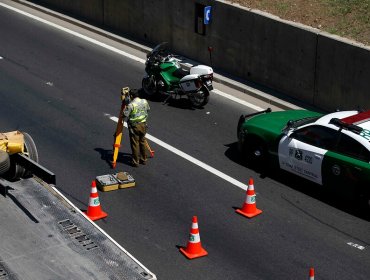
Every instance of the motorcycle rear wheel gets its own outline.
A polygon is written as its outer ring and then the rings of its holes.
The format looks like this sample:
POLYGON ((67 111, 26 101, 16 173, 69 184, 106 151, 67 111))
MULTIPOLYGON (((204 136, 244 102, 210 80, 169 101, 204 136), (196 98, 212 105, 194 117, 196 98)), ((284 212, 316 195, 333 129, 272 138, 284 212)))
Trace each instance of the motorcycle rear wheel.
POLYGON ((196 108, 201 108, 207 104, 209 100, 209 91, 204 85, 199 91, 190 95, 189 94, 189 99, 192 106, 196 108))
POLYGON ((142 87, 146 95, 150 97, 155 95, 157 91, 156 86, 152 79, 149 78, 151 77, 144 77, 142 80, 142 87))

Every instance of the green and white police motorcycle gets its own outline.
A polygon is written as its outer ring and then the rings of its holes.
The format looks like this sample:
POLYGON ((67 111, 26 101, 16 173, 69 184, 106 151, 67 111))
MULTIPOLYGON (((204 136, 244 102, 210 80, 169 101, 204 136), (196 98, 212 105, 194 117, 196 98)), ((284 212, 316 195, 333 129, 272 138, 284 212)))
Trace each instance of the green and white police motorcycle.
POLYGON ((213 70, 211 67, 204 65, 193 66, 189 71, 182 68, 176 55, 169 53, 167 46, 168 42, 164 42, 155 47, 151 52, 147 54, 146 66, 145 68, 146 74, 142 81, 142 86, 145 92, 149 97, 154 95, 163 94, 169 95, 167 99, 174 96, 187 96, 189 99, 192 106, 199 109, 208 103, 210 92, 213 88, 212 82, 213 78, 213 70))

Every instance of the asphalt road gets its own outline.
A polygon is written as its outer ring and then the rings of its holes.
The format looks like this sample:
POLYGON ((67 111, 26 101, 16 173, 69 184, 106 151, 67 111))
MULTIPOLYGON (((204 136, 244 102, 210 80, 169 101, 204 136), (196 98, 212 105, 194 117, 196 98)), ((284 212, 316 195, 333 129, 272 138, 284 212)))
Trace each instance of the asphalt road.
MULTIPOLYGON (((203 109, 192 110, 184 99, 165 105, 158 101, 150 101, 149 134, 171 146, 166 148, 158 141, 150 141, 156 155, 147 164, 135 169, 128 165, 130 152, 126 130, 122 143, 116 171, 129 171, 136 180, 136 188, 99 193, 102 208, 108 213, 107 219, 96 221, 99 225, 160 279, 252 279, 308 279, 309 267, 314 267, 317 279, 370 279, 369 261, 370 225, 362 214, 348 210, 347 203, 320 197, 317 187, 281 173, 276 173, 263 176, 239 163, 236 151, 236 126, 240 114, 253 113, 254 109, 212 93, 209 104, 203 109), (186 245, 193 215, 198 217, 202 245, 208 252, 208 256, 189 261, 177 249, 186 245), (257 206, 264 213, 252 219, 247 219, 235 213, 235 209, 241 207, 245 199, 245 192, 241 187, 251 176, 254 180, 257 197, 257 206), (179 155, 174 148, 185 154, 179 155)), ((109 164, 116 125, 109 117, 118 115, 120 104, 120 87, 139 87, 145 70, 142 63, 5 8, 0 6, 0 131, 20 130, 31 134, 37 146, 41 163, 57 175, 57 188, 81 209, 86 209, 92 180, 97 176, 113 172, 109 164)), ((97 35, 96 40, 110 44, 117 44, 97 35)), ((233 91, 216 84, 216 88, 231 92, 233 91)))

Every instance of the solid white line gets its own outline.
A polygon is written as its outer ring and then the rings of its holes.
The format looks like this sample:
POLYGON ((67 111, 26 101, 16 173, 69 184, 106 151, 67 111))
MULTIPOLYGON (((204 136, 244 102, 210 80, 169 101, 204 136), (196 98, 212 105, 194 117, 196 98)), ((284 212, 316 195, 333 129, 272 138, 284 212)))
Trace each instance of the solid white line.
MULTIPOLYGON (((145 64, 145 60, 135 56, 123 51, 91 38, 86 36, 79 33, 63 27, 41 18, 20 10, 18 9, 2 3, 0 3, 0 6, 2 6, 26 16, 43 23, 70 34, 102 47, 116 53, 124 56, 138 62, 145 64)), ((233 101, 257 111, 265 110, 259 107, 247 102, 228 94, 216 89, 215 88, 212 92, 233 101)))
POLYGON ((212 92, 219 95, 224 97, 228 99, 236 102, 240 104, 255 110, 258 111, 263 111, 264 109, 262 108, 245 101, 228 94, 221 91, 217 89, 213 89, 212 92))
MULTIPOLYGON (((185 159, 202 168, 217 176, 238 187, 244 190, 247 190, 247 185, 243 183, 216 169, 206 164, 187 154, 172 146, 153 136, 149 134, 146 134, 146 138, 157 144, 170 151, 185 159)), ((111 114, 105 114, 105 117, 106 116, 113 121, 117 123, 118 122, 118 118, 110 115, 111 114)), ((128 123, 124 122, 124 125, 127 129, 127 124, 128 123)))
POLYGON ((79 33, 63 27, 46 20, 15 8, 5 4, 1 3, 0 2, 0 6, 2 6, 26 16, 55 28, 80 38, 109 50, 129 58, 133 60, 144 64, 146 60, 142 59, 123 51, 96 40, 88 37, 79 33))

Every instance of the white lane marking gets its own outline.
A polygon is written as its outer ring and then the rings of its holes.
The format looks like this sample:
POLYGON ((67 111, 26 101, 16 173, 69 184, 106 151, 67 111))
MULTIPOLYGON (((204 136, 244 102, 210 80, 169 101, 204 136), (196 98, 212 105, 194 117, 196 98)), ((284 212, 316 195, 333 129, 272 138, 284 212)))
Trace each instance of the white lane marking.
MULTIPOLYGON (((247 185, 241 182, 214 168, 206 164, 187 154, 172 146, 153 136, 149 134, 146 134, 146 138, 153 142, 174 153, 183 158, 204 169, 219 177, 240 188, 244 190, 247 190, 247 185)), ((118 122, 118 118, 109 114, 103 114, 113 121, 117 123, 118 122)), ((127 124, 128 123, 124 122, 124 125, 127 129, 127 124)))
POLYGON ((351 246, 361 250, 365 250, 365 246, 364 246, 351 242, 346 243, 351 246))
POLYGON ((219 95, 224 97, 228 99, 236 102, 240 104, 255 110, 258 111, 263 111, 264 109, 262 108, 245 101, 233 96, 223 92, 217 89, 213 89, 212 92, 219 95))
MULTIPOLYGON (((135 61, 145 64, 146 60, 140 58, 103 43, 96 40, 88 37, 79 33, 63 27, 38 17, 5 4, 1 3, 0 2, 0 6, 2 6, 9 9, 36 20, 46 24, 60 30, 90 42, 94 44, 98 45, 111 51, 129 58, 135 61)), ((259 107, 240 99, 225 93, 219 90, 215 89, 214 88, 213 92, 228 99, 258 111, 262 111, 263 109, 259 107)))
POLYGON ((100 46, 114 52, 127 57, 133 60, 144 64, 146 60, 142 59, 123 51, 91 38, 86 36, 79 33, 63 27, 46 20, 15 8, 2 3, 0 3, 0 6, 2 6, 26 16, 55 28, 80 38, 92 43, 100 46))

